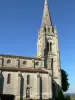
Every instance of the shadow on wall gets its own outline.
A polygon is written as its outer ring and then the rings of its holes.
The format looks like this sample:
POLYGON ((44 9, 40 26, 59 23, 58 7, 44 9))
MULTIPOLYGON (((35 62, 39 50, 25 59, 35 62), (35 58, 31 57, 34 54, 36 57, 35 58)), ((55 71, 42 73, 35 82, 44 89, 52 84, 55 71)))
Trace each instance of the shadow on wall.
POLYGON ((3 90, 4 82, 4 77, 1 70, 0 75, 0 94, 3 94, 3 90))
POLYGON ((61 89, 62 88, 58 85, 60 84, 57 84, 55 80, 53 80, 52 85, 52 98, 53 100, 58 96, 58 92, 60 88, 61 89))

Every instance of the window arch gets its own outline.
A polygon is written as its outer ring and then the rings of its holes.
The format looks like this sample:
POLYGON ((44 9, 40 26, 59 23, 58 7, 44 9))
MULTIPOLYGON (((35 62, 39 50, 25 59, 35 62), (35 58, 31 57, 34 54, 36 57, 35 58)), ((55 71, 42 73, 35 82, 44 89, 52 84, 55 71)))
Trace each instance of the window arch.
POLYGON ((7 84, 10 84, 11 76, 10 72, 7 77, 7 84))
POLYGON ((52 42, 50 42, 50 50, 52 53, 52 42))
POLYGON ((30 83, 30 75, 27 75, 27 85, 31 84, 30 83))

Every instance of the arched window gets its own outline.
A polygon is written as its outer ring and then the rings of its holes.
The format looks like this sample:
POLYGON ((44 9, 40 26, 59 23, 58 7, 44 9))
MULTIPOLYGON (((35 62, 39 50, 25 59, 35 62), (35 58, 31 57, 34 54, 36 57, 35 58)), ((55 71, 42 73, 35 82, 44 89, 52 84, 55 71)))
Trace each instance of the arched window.
POLYGON ((30 75, 27 75, 27 85, 31 84, 30 83, 30 75))
POLYGON ((9 58, 7 61, 7 64, 10 64, 11 62, 11 60, 9 58))
POLYGON ((25 61, 23 61, 23 64, 26 65, 28 63, 25 61))
POLYGON ((50 28, 48 26, 48 32, 50 32, 50 28))
POLYGON ((52 42, 50 42, 50 50, 52 53, 52 42))
POLYGON ((51 67, 53 70, 53 58, 51 58, 51 67))
POLYGON ((47 42, 47 52, 49 52, 49 42, 47 42))
POLYGON ((51 58, 51 63, 52 75, 53 77, 54 73, 53 62, 53 58, 51 58))
POLYGON ((45 33, 46 31, 46 26, 44 29, 45 33))
POLYGON ((10 84, 11 76, 11 74, 8 74, 7 79, 7 84, 10 84))

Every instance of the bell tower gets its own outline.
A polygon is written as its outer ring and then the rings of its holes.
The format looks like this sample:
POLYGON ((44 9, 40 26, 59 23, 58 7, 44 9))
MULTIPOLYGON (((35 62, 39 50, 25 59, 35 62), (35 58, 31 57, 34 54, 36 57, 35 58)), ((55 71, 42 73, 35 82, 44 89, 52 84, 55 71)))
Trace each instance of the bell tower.
POLYGON ((44 68, 48 70, 52 69, 53 73, 53 77, 57 77, 58 79, 57 80, 55 79, 57 81, 57 85, 58 83, 61 87, 61 79, 60 64, 60 57, 58 44, 58 40, 57 31, 56 27, 53 27, 51 17, 48 6, 47 0, 45 0, 44 7, 44 9, 43 14, 41 27, 38 33, 37 49, 37 57, 45 59, 44 60, 44 68))
POLYGON ((47 0, 45 0, 44 9, 43 14, 41 27, 38 33, 38 37, 37 48, 37 56, 40 57, 44 57, 48 55, 50 51, 51 53, 52 51, 52 42, 51 41, 52 35, 57 35, 54 33, 54 29, 52 25, 52 22, 50 14, 48 7, 47 0))

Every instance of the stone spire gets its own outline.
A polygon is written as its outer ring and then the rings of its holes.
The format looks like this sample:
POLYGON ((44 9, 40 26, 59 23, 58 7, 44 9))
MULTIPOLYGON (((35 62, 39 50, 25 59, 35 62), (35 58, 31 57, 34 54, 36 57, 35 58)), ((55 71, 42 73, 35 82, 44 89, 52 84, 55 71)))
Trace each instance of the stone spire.
POLYGON ((44 8, 42 21, 42 26, 51 26, 52 24, 52 23, 49 11, 48 6, 47 0, 45 0, 44 8))

